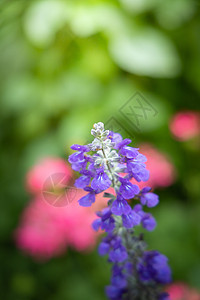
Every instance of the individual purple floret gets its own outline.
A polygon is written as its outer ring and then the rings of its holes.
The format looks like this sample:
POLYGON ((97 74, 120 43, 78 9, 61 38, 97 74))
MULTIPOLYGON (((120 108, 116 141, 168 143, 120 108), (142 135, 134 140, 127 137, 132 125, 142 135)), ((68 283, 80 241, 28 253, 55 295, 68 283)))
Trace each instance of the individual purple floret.
POLYGON ((127 228, 133 228, 135 226, 139 225, 141 221, 142 217, 138 214, 137 214, 133 209, 130 213, 125 215, 124 213, 122 216, 122 222, 124 227, 127 228))
POLYGON ((75 185, 77 188, 81 188, 83 189, 89 185, 92 175, 93 175, 91 171, 87 170, 84 171, 80 173, 82 173, 82 177, 81 175, 77 180, 76 178, 75 185))
POLYGON ((140 281, 145 283, 154 281, 154 282, 162 284, 167 284, 171 282, 171 271, 168 264, 168 260, 166 256, 162 254, 161 254, 157 251, 147 251, 146 253, 145 251, 139 262, 137 265, 137 269, 139 274, 140 281))
POLYGON ((112 203, 111 210, 114 215, 116 215, 120 216, 124 214, 125 215, 129 214, 131 211, 132 210, 130 205, 128 203, 122 196, 118 195, 118 196, 114 202, 112 203))
POLYGON ((80 206, 86 207, 90 207, 92 204, 93 203, 95 202, 95 193, 93 192, 91 192, 81 198, 78 202, 79 202, 80 206))
POLYGON ((125 261, 128 257, 128 255, 125 247, 122 242, 122 240, 120 236, 109 233, 107 237, 103 239, 102 243, 100 243, 99 248, 99 254, 102 255, 109 254, 109 261, 111 262, 120 263, 125 261))
POLYGON ((105 172, 103 168, 101 168, 96 171, 96 174, 94 178, 91 183, 91 187, 95 190, 103 190, 101 191, 108 189, 110 187, 111 183, 111 181, 108 176, 105 172))
POLYGON ((119 180, 121 183, 119 191, 125 199, 129 199, 134 198, 135 195, 139 193, 139 188, 138 186, 131 183, 128 179, 122 178, 119 177, 119 180))
POLYGON ((163 286, 171 281, 171 271, 166 256, 156 251, 147 251, 147 246, 143 239, 143 235, 136 235, 136 228, 140 225, 146 230, 150 231, 154 230, 157 224, 155 219, 150 212, 146 212, 145 209, 155 207, 159 202, 159 196, 152 192, 150 187, 145 187, 140 191, 138 185, 131 182, 133 178, 138 182, 149 180, 149 172, 146 168, 145 162, 148 160, 144 155, 139 152, 139 148, 130 146, 131 139, 123 139, 120 134, 104 129, 104 124, 100 122, 94 124, 91 134, 93 135, 94 139, 90 144, 81 146, 76 144, 72 145, 71 149, 77 151, 69 156, 69 160, 74 170, 79 172, 81 176, 75 180, 75 186, 82 189, 88 193, 78 201, 81 206, 88 207, 95 203, 96 194, 105 191, 104 197, 108 198, 108 206, 101 211, 97 212, 97 218, 92 224, 93 229, 97 231, 100 229, 105 232, 105 236, 99 244, 98 251, 100 256, 104 255, 108 255, 108 262, 112 264, 112 274, 110 284, 106 288, 106 294, 109 299, 114 300, 170 300, 167 293, 163 292, 163 286), (111 195, 108 190, 111 186, 116 192, 111 195))
MULTIPOLYGON (((76 171, 80 171, 84 169, 85 169, 86 165, 87 165, 87 161, 84 154, 84 151, 81 150, 81 151, 76 152, 72 154, 69 156, 68 160, 71 164, 72 165, 72 169, 76 171)), ((71 146, 74 148, 71 149, 75 148, 73 146, 77 146, 75 145, 71 146)), ((85 150, 85 148, 82 149, 85 150)))
POLYGON ((80 206, 89 207, 95 202, 95 196, 98 192, 99 191, 95 191, 90 187, 86 187, 85 186, 84 191, 90 192, 78 200, 80 206))
POLYGON ((96 231, 98 231, 99 228, 106 231, 107 232, 112 232, 115 227, 115 221, 112 215, 110 208, 106 208, 99 212, 97 212, 97 215, 99 218, 95 220, 92 224, 93 229, 96 231))
POLYGON ((142 189, 141 194, 140 201, 141 199, 141 204, 143 205, 147 205, 147 207, 152 207, 156 206, 159 202, 159 197, 155 193, 149 192, 151 189, 152 188, 146 187, 142 189))

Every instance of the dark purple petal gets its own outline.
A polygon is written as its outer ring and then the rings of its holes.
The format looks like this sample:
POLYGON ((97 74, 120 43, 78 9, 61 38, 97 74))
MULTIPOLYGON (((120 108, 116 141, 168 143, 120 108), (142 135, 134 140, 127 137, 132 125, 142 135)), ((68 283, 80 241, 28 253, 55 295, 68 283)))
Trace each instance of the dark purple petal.
POLYGON ((102 172, 97 175, 96 176, 92 181, 91 183, 91 187, 95 190, 105 190, 109 188, 111 184, 111 181, 106 173, 102 172))
POLYGON ((142 205, 141 204, 137 204, 135 205, 133 210, 137 213, 142 211, 142 205))
POLYGON ((111 210, 114 215, 118 215, 121 216, 123 214, 127 214, 131 212, 131 208, 129 204, 128 205, 127 201, 122 198, 122 200, 118 199, 115 200, 112 204, 111 210))
POLYGON ((110 249, 110 247, 108 243, 102 242, 99 244, 98 251, 99 255, 103 256, 104 255, 108 254, 108 253, 110 249))
POLYGON ((140 172, 142 168, 145 168, 145 165, 138 164, 133 161, 128 161, 127 163, 127 167, 128 171, 133 173, 136 174, 140 172))
POLYGON ((133 274, 133 263, 130 262, 126 262, 124 265, 124 269, 127 277, 128 276, 129 276, 133 274))
POLYGON ((94 220, 92 224, 92 228, 96 231, 98 231, 101 225, 101 219, 97 218, 99 219, 94 220))
POLYGON ((140 224, 141 220, 141 216, 134 211, 130 211, 132 212, 126 215, 122 215, 122 218, 123 226, 127 228, 133 228, 135 226, 140 224))
POLYGON ((135 159, 133 160, 138 163, 143 163, 147 161, 147 159, 145 155, 139 153, 135 159))
MULTIPOLYGON (((127 162, 127 169, 130 175, 135 178, 138 182, 143 181, 147 181, 149 178, 149 172, 146 168, 145 164, 142 162, 137 162, 135 159, 134 161, 130 160, 128 161, 127 162)), ((141 155, 140 153, 138 156, 141 155)))
POLYGON ((119 154, 124 156, 129 159, 133 159, 133 158, 137 157, 138 153, 139 155, 138 150, 138 148, 128 147, 130 146, 124 146, 119 152, 119 154))
POLYGON ((79 200, 78 201, 80 206, 86 207, 90 207, 92 204, 93 203, 95 202, 95 194, 93 193, 88 193, 88 194, 84 196, 79 200))
POLYGON ((105 291, 106 289, 106 294, 109 299, 114 299, 118 300, 116 299, 121 299, 121 291, 117 286, 109 285, 111 286, 106 286, 105 291))
POLYGON ((110 261, 115 262, 122 262, 128 258, 128 255, 124 246, 121 246, 117 248, 110 251, 109 256, 110 261))
POLYGON ((144 187, 141 191, 141 193, 146 193, 150 191, 151 191, 152 188, 147 186, 148 187, 144 187))
POLYGON ((78 188, 84 188, 88 185, 89 185, 91 177, 86 175, 83 175, 81 176, 77 179, 76 180, 74 185, 78 188))
POLYGON ((143 228, 144 228, 149 231, 153 231, 155 228, 157 224, 155 219, 152 215, 147 213, 147 215, 146 213, 142 219, 142 224, 143 228))
POLYGON ((96 193, 95 192, 92 188, 87 186, 87 187, 84 188, 84 190, 92 193, 96 193))
POLYGON ((91 176, 95 173, 89 170, 85 169, 86 170, 82 170, 80 173, 83 175, 89 176, 92 177, 94 176, 91 176))
POLYGON ((76 150, 82 152, 86 152, 90 151, 89 147, 86 145, 81 145, 75 144, 71 146, 72 151, 73 150, 76 150))
POLYGON ((108 137, 112 140, 111 141, 115 143, 115 148, 117 149, 119 143, 122 142, 123 138, 122 137, 119 133, 115 133, 111 131, 110 130, 109 135, 108 137))
POLYGON ((161 254, 160 254, 156 256, 152 259, 152 264, 151 264, 156 271, 157 271, 155 277, 156 282, 163 284, 167 284, 171 282, 171 270, 169 266, 168 265, 168 260, 166 256, 161 254))
POLYGON ((72 169, 75 171, 80 171, 86 168, 87 164, 88 163, 84 160, 80 161, 79 161, 75 163, 72 163, 72 169))
POLYGON ((68 161, 71 163, 74 163, 82 161, 84 161, 84 153, 81 152, 77 152, 72 154, 68 157, 68 161))
POLYGON ((111 244, 112 248, 116 248, 115 249, 121 246, 122 242, 121 237, 119 236, 114 236, 111 241, 111 244))
POLYGON ((111 218, 112 213, 109 207, 104 208, 100 213, 100 217, 101 215, 102 221, 103 221, 109 218, 110 216, 111 218))
POLYGON ((132 141, 129 139, 125 139, 123 140, 119 143, 117 145, 117 149, 120 149, 125 146, 131 143, 132 141))
POLYGON ((139 169, 141 170, 136 172, 138 173, 132 172, 132 175, 135 179, 136 180, 139 182, 143 181, 144 182, 148 181, 149 179, 150 173, 148 169, 147 171, 147 169, 143 167, 139 169))
POLYGON ((112 232, 115 227, 115 221, 113 217, 112 218, 112 214, 110 208, 107 208, 103 209, 103 210, 96 213, 101 219, 101 229, 106 231, 107 232, 112 232))
POLYGON ((137 185, 133 185, 132 183, 125 179, 121 180, 120 178, 120 180, 122 183, 120 187, 119 192, 122 194, 123 198, 127 199, 131 199, 132 198, 137 194, 140 192, 138 191, 140 191, 138 186, 137 185))
POLYGON ((103 221, 102 219, 101 228, 101 229, 106 231, 107 232, 112 232, 114 230, 115 226, 115 219, 114 221, 113 217, 110 217, 106 219, 103 221))
POLYGON ((140 281, 143 282, 147 282, 151 280, 151 275, 147 267, 146 268, 146 263, 144 259, 144 262, 141 258, 141 260, 137 265, 137 270, 139 274, 140 281))
POLYGON ((156 193, 148 192, 150 193, 142 194, 141 197, 141 201, 142 205, 147 205, 147 207, 154 207, 159 203, 159 199, 158 195, 154 194, 156 193))
POLYGON ((167 284, 171 282, 171 271, 169 266, 167 257, 161 254, 157 251, 147 251, 145 252, 144 252, 142 257, 137 265, 137 269, 139 274, 139 277, 142 282, 153 281, 160 284, 167 284))
POLYGON ((113 272, 111 280, 112 285, 116 286, 121 289, 126 287, 127 285, 127 281, 124 274, 122 272, 122 268, 118 267, 118 265, 114 265, 113 269, 112 270, 112 274, 113 272))

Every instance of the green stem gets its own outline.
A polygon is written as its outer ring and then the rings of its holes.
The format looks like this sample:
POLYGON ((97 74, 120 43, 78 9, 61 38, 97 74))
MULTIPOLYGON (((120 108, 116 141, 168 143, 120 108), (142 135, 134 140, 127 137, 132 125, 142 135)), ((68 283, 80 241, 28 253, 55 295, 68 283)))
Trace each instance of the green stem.
POLYGON ((106 160, 106 163, 109 171, 112 179, 112 183, 116 193, 117 193, 116 190, 115 183, 115 179, 114 179, 112 171, 110 166, 107 160, 107 159, 103 146, 103 142, 102 144, 102 151, 103 155, 106 160))

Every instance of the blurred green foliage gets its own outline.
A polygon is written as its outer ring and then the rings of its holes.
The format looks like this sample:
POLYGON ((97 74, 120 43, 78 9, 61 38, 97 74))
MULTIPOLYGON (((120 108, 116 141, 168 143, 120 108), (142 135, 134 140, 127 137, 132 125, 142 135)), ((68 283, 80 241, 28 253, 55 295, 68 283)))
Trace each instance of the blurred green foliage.
POLYGON ((156 191, 160 194, 161 204, 154 211, 159 224, 155 232, 146 235, 151 248, 159 249, 169 257, 175 280, 182 280, 200 289, 200 261, 199 257, 200 237, 199 214, 200 214, 199 159, 198 155, 199 141, 181 143, 174 140, 169 131, 168 124, 172 115, 181 109, 199 110, 200 84, 200 42, 199 35, 200 27, 199 2, 191 0, 128 0, 110 1, 48 0, 44 1, 22 0, 0 0, 0 81, 1 102, 0 119, 1 125, 0 138, 1 142, 0 157, 1 208, 0 212, 1 264, 1 299, 82 299, 105 299, 103 288, 109 281, 109 267, 104 258, 99 258, 96 252, 88 254, 79 254, 69 250, 61 257, 53 259, 46 263, 39 263, 17 250, 13 238, 13 232, 19 221, 21 212, 28 202, 30 196, 25 192, 24 179, 27 170, 40 158, 51 154, 65 158, 72 143, 83 143, 89 139, 90 128, 94 122, 101 121, 105 122, 114 116, 125 128, 125 134, 130 131, 135 143, 150 142, 169 156, 177 169, 177 180, 171 187, 156 191), (140 132, 135 131, 129 122, 120 113, 120 108, 136 91, 140 91, 157 111, 157 115, 141 122, 140 132))

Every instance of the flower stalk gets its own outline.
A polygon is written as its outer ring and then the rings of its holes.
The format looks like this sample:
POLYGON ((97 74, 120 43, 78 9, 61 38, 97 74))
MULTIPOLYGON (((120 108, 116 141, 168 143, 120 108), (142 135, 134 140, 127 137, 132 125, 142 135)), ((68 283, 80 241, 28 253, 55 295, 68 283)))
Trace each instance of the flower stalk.
POLYGON ((168 295, 163 291, 163 287, 171 281, 171 271, 169 266, 167 257, 157 251, 149 251, 142 235, 137 236, 134 228, 140 225, 148 231, 152 231, 156 226, 156 221, 150 213, 145 212, 145 206, 151 208, 155 206, 159 203, 159 196, 152 192, 150 187, 144 187, 141 191, 136 183, 142 181, 146 182, 149 178, 149 171, 145 168, 146 157, 139 152, 139 148, 130 147, 131 140, 127 139, 123 140, 120 134, 104 129, 104 124, 100 122, 94 125, 91 134, 95 137, 90 145, 73 145, 71 149, 78 151, 69 156, 69 160, 74 170, 79 172, 81 175, 75 182, 75 187, 83 189, 89 193, 80 199, 78 203, 82 206, 89 207, 95 202, 96 194, 106 191, 103 196, 108 198, 108 206, 101 211, 97 212, 98 217, 92 224, 94 230, 102 230, 106 232, 106 236, 102 240, 98 249, 100 255, 108 255, 108 260, 112 265, 112 270, 111 283, 106 288, 106 293, 109 299, 114 300, 127 299, 136 300, 165 300, 169 299, 168 295), (111 186, 115 189, 115 196, 108 190, 111 186))

